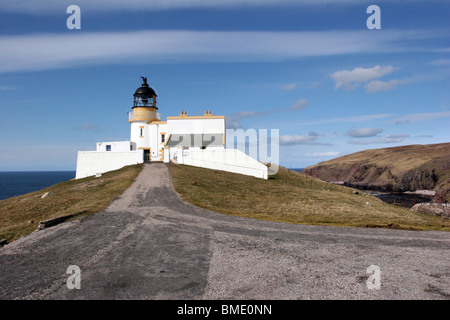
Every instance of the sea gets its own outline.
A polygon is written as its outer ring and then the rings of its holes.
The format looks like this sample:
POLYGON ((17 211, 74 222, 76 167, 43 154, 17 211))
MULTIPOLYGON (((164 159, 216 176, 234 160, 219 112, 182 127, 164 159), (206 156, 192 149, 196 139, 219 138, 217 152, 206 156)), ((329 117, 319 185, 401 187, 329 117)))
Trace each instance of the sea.
POLYGON ((75 171, 19 171, 15 172, 0 172, 0 200, 7 199, 16 196, 39 190, 64 181, 67 181, 75 177, 75 171))

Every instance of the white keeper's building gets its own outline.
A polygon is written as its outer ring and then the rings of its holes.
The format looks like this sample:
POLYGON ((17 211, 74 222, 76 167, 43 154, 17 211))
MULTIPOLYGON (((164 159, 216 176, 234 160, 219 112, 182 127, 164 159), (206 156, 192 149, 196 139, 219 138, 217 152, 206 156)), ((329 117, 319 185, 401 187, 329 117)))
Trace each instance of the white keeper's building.
POLYGON ((206 111, 204 115, 198 116, 188 116, 186 111, 182 111, 178 116, 167 117, 167 121, 162 121, 157 105, 157 95, 154 89, 149 86, 146 78, 142 76, 143 84, 135 91, 134 95, 132 111, 128 113, 128 121, 131 126, 130 141, 97 142, 96 151, 79 151, 77 159, 76 179, 87 177, 118 169, 128 165, 146 162, 171 162, 249 175, 260 178, 267 179, 268 173, 268 167, 236 149, 226 149, 226 121, 225 116, 213 115, 211 111, 206 111))

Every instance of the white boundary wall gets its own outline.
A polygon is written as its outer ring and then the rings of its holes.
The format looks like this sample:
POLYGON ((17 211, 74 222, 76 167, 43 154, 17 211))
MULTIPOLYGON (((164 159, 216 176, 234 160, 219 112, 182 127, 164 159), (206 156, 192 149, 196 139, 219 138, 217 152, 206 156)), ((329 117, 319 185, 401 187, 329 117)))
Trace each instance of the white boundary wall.
POLYGON ((133 144, 129 141, 113 141, 111 142, 97 142, 96 145, 96 151, 100 152, 105 151, 107 151, 105 146, 109 145, 111 149, 110 151, 113 152, 126 152, 131 150, 130 147, 133 144))
POLYGON ((242 174, 264 179, 268 179, 268 167, 239 150, 235 149, 198 150, 185 150, 179 149, 177 151, 176 162, 182 164, 206 168, 225 171, 242 174))
POLYGON ((94 175, 98 173, 103 173, 119 169, 125 166, 134 164, 143 163, 143 150, 135 150, 137 151, 120 152, 108 151, 110 152, 88 151, 78 151, 76 174, 75 179, 78 179, 94 175))

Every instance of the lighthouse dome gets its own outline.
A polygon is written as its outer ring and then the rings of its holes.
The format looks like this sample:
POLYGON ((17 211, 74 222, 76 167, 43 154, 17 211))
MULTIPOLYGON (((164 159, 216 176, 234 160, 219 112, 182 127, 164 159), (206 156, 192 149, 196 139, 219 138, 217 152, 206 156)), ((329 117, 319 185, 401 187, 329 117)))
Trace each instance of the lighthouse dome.
POLYGON ((157 95, 154 89, 148 86, 147 79, 146 77, 142 77, 143 82, 141 86, 135 92, 133 96, 134 96, 134 107, 155 107, 156 109, 156 99, 157 95))
POLYGON ((153 88, 149 87, 148 84, 143 84, 142 86, 135 91, 134 96, 140 95, 141 96, 146 96, 150 97, 157 96, 157 95, 153 88))

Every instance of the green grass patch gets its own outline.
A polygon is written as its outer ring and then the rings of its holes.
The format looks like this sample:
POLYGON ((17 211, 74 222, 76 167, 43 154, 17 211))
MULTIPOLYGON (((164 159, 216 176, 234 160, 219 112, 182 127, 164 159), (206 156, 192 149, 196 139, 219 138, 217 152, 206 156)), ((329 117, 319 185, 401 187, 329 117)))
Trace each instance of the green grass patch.
POLYGON ((385 203, 373 196, 353 193, 354 189, 328 183, 310 176, 281 167, 276 175, 272 176, 265 180, 238 174, 189 166, 170 164, 169 166, 175 189, 185 200, 197 206, 221 213, 265 220, 302 224, 339 226, 348 227, 377 227, 416 230, 437 230, 450 231, 450 222, 442 218, 413 212, 405 208, 385 203))
POLYGON ((142 165, 132 165, 118 170, 105 173, 100 177, 91 177, 63 182, 38 191, 0 201, 0 239, 13 240, 30 233, 37 229, 39 222, 60 217, 67 216, 71 219, 95 213, 107 207, 110 203, 130 186, 135 180, 142 168, 142 165), (43 198, 40 197, 46 192, 50 192, 50 196, 43 198))

